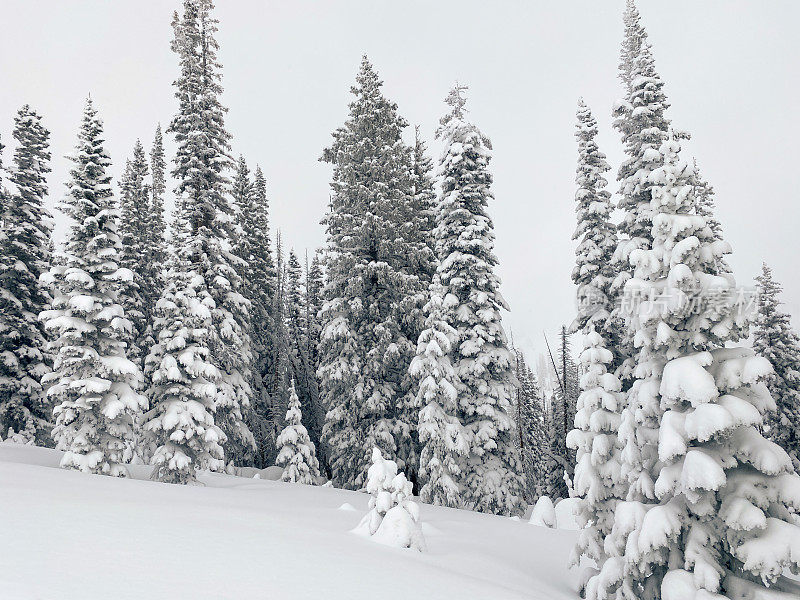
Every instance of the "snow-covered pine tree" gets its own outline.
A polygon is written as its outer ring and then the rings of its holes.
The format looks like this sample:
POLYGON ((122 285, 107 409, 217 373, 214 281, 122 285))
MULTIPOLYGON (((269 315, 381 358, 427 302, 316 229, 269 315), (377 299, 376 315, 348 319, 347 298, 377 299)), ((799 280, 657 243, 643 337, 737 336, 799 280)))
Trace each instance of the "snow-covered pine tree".
POLYGON ((440 160, 441 192, 437 213, 436 248, 438 262, 437 275, 442 286, 446 319, 457 332, 450 357, 458 380, 459 421, 468 431, 469 454, 462 466, 463 501, 465 506, 478 511, 509 515, 520 511, 524 493, 519 453, 516 445, 511 403, 513 394, 513 360, 501 322, 500 309, 508 307, 499 292, 499 277, 493 272, 498 260, 493 253, 494 240, 493 223, 487 212, 488 202, 494 198, 491 191, 492 176, 489 170, 491 143, 465 116, 465 87, 456 85, 445 100, 451 111, 441 119, 437 137, 442 140, 444 150, 440 160))
MULTIPOLYGON (((763 381, 771 371, 768 361, 743 347, 728 347, 746 335, 747 319, 738 302, 732 275, 710 275, 708 271, 729 248, 715 240, 703 216, 696 214, 692 165, 681 160, 679 142, 674 135, 661 145, 659 165, 650 175, 653 248, 634 250, 630 258, 635 273, 625 289, 640 300, 629 314, 640 347, 628 410, 641 436, 657 447, 657 456, 645 458, 643 472, 632 471, 633 479, 628 501, 619 503, 605 548, 611 556, 587 589, 597 598, 606 598, 610 588, 623 598, 674 600, 753 597, 767 586, 779 591, 784 585, 783 572, 800 568, 800 528, 791 522, 800 510, 800 478, 791 472, 791 460, 781 448, 760 435, 764 412, 775 405, 763 381)), ((628 457, 623 453, 623 469, 628 472, 628 457)))
POLYGON ((317 452, 321 468, 330 476, 329 466, 322 442, 322 427, 324 423, 326 410, 322 402, 318 371, 320 364, 319 346, 321 339, 321 325, 319 316, 322 306, 322 293, 324 286, 324 276, 319 251, 316 251, 309 264, 307 252, 306 254, 304 279, 305 301, 307 331, 306 333, 307 353, 311 375, 314 379, 314 387, 315 393, 310 400, 318 417, 320 439, 317 445, 317 452))
MULTIPOLYGON (((614 265, 618 272, 611 287, 616 309, 612 314, 612 322, 624 321, 622 301, 618 301, 626 280, 630 278, 629 257, 632 251, 638 248, 649 249, 652 242, 650 208, 650 188, 649 173, 660 166, 658 149, 667 136, 670 124, 664 113, 669 106, 663 90, 663 82, 656 71, 650 43, 633 0, 628 0, 624 14, 625 35, 622 43, 619 76, 623 83, 624 97, 614 104, 614 127, 621 133, 625 157, 618 170, 617 179, 620 185, 617 206, 622 212, 622 221, 618 226, 620 235, 614 257, 614 265)), ((624 331, 622 341, 609 340, 621 348, 622 355, 633 355, 633 342, 630 332, 624 331)), ((633 366, 633 360, 626 360, 618 373, 626 386, 633 366)))
MULTIPOLYGON (((693 160, 694 174, 694 193, 696 204, 696 213, 704 217, 713 235, 714 240, 720 242, 724 239, 721 225, 715 216, 715 210, 714 189, 702 176, 698 168, 696 159, 693 160)), ((730 273, 731 269, 723 255, 717 260, 718 264, 709 268, 709 274, 730 273)))
POLYGON ((443 287, 438 283, 438 276, 434 276, 429 301, 425 308, 427 316, 426 328, 419 337, 416 355, 410 366, 410 373, 419 383, 416 401, 419 409, 419 440, 422 447, 419 468, 421 487, 419 497, 427 503, 458 508, 462 507, 462 467, 469 453, 470 435, 459 419, 458 391, 459 385, 451 360, 453 346, 457 339, 457 331, 447 322, 444 307, 443 287))
POLYGON ((564 445, 558 441, 563 439, 563 404, 557 388, 550 393, 545 413, 546 449, 544 488, 544 494, 551 499, 564 499, 569 497, 569 491, 564 476, 571 467, 564 455, 564 445))
POLYGON ((319 367, 319 345, 321 334, 321 326, 319 318, 319 314, 322 308, 322 294, 324 287, 324 274, 322 268, 322 261, 318 250, 312 258, 310 263, 306 259, 305 285, 308 328, 309 332, 308 347, 308 352, 315 370, 319 367))
POLYGON ((610 289, 617 272, 612 260, 618 243, 615 225, 611 221, 612 206, 604 173, 610 170, 605 154, 599 151, 595 138, 597 134, 597 123, 588 107, 581 98, 578 103, 576 131, 575 136, 578 142, 578 161, 576 173, 577 190, 575 195, 577 224, 572 240, 579 240, 576 250, 576 263, 571 277, 577 288, 577 300, 578 314, 570 328, 572 332, 586 330, 590 323, 607 341, 606 348, 614 354, 614 359, 608 367, 613 372, 623 362, 622 347, 618 343, 624 323, 619 319, 613 319, 615 294, 610 289))
POLYGON ((227 439, 226 463, 241 461, 254 444, 253 437, 243 420, 242 410, 249 406, 251 393, 249 385, 250 345, 248 329, 248 301, 241 293, 241 280, 235 268, 239 261, 232 250, 233 227, 232 210, 227 196, 230 138, 224 124, 225 109, 221 103, 221 66, 217 59, 217 21, 212 15, 212 0, 184 0, 184 14, 174 16, 172 48, 179 58, 180 74, 174 85, 180 109, 167 130, 175 134, 177 150, 172 173, 177 181, 176 253, 170 284, 160 302, 164 308, 159 319, 158 342, 148 362, 155 366, 152 421, 145 426, 156 433, 160 447, 156 454, 159 466, 155 475, 162 480, 186 483, 193 480, 196 468, 218 467, 216 446, 227 439), (185 445, 178 448, 170 437, 174 427, 193 432, 203 429, 208 435, 208 444, 195 448, 187 455, 185 445), (185 351, 178 343, 188 335, 181 323, 196 321, 206 338, 202 340, 191 331, 192 348, 191 361, 175 368, 185 351), (176 424, 168 415, 189 410, 198 397, 203 410, 183 423, 176 424), (207 378, 212 389, 197 390, 207 378), (223 429, 225 436, 214 432, 214 423, 223 429), (213 396, 213 406, 208 406, 209 390, 213 396), (201 314, 180 314, 197 309, 201 314), (207 323, 206 310, 212 320, 207 323), (180 460, 173 459, 182 451, 180 460))
POLYGON ((276 440, 278 451, 275 465, 284 467, 281 481, 313 485, 319 476, 319 464, 315 454, 315 445, 310 439, 306 429, 301 422, 302 416, 301 404, 295 389, 294 381, 292 380, 289 390, 289 407, 285 417, 286 425, 276 440))
POLYGON ((144 300, 147 325, 145 341, 148 350, 155 342, 152 326, 155 315, 155 305, 161 296, 165 285, 164 276, 164 266, 167 260, 166 223, 164 203, 164 195, 166 191, 165 164, 162 133, 160 123, 156 129, 154 141, 150 156, 151 177, 150 196, 147 208, 146 227, 146 245, 145 249, 146 259, 140 266, 140 273, 142 280, 142 293, 144 300))
POLYGON ((552 498, 569 498, 569 491, 566 480, 562 483, 557 480, 572 479, 575 463, 575 455, 567 445, 567 436, 573 428, 580 388, 578 373, 578 368, 572 356, 570 337, 566 327, 562 326, 559 338, 559 345, 554 366, 557 383, 554 394, 552 432, 550 439, 551 454, 558 464, 557 472, 549 474, 551 485, 552 498))
POLYGON ((0 434, 6 436, 10 431, 26 442, 33 440, 39 445, 51 445, 52 406, 41 384, 41 378, 51 370, 44 329, 37 316, 48 306, 50 296, 38 278, 51 267, 51 215, 43 203, 47 194, 46 175, 50 170, 49 131, 42 125, 40 116, 26 104, 16 114, 13 135, 18 144, 13 157, 9 181, 0 178, 0 219, 3 223, 0 238, 0 434))
MULTIPOLYGON (((241 261, 237 267, 242 280, 243 292, 250 302, 250 334, 252 349, 250 384, 253 394, 252 408, 246 413, 248 425, 254 436, 256 444, 255 465, 263 468, 269 465, 269 459, 274 451, 274 430, 272 426, 271 399, 269 390, 272 368, 272 353, 274 329, 272 310, 276 288, 276 273, 269 227, 269 208, 265 178, 261 169, 257 165, 251 186, 245 186, 242 182, 234 186, 234 200, 237 209, 236 214, 237 233, 234 250, 241 261), (241 193, 248 187, 248 193, 241 193)), ((240 160, 236 181, 243 177, 242 172, 248 166, 240 160)))
POLYGON ((579 522, 583 528, 571 559, 572 566, 578 566, 582 556, 588 556, 598 568, 589 571, 595 575, 607 559, 604 548, 604 539, 610 534, 614 520, 614 513, 617 503, 625 497, 627 483, 621 472, 620 448, 617 437, 624 397, 620 392, 622 384, 609 368, 614 362, 613 353, 607 349, 605 341, 590 323, 584 333, 584 348, 579 359, 584 368, 580 383, 582 391, 578 400, 577 411, 574 421, 575 428, 568 434, 567 445, 577 451, 573 481, 574 492, 581 500, 578 516, 579 522))
POLYGON ((364 484, 371 453, 375 446, 396 459, 412 476, 417 454, 415 394, 408 368, 416 350, 416 339, 422 326, 427 283, 419 268, 431 251, 421 232, 411 180, 410 151, 400 138, 406 123, 397 113, 397 107, 381 94, 382 82, 365 56, 352 91, 354 97, 346 123, 333 133, 334 143, 324 151, 322 160, 334 165, 330 210, 324 222, 327 230, 325 303, 322 310, 323 329, 319 372, 323 398, 328 410, 323 432, 336 485, 357 489, 364 484))
POLYGON ((420 127, 416 125, 414 131, 415 135, 411 158, 411 169, 413 192, 413 206, 416 213, 416 235, 427 244, 430 250, 429 254, 420 256, 423 261, 419 266, 419 270, 427 276, 427 282, 431 281, 436 267, 434 230, 436 226, 436 207, 437 203, 434 179, 434 169, 433 160, 428 156, 426 144, 420 134, 420 127))
POLYGON ((56 352, 53 371, 43 377, 43 386, 49 386, 48 394, 59 403, 54 410, 56 424, 53 434, 57 447, 65 452, 60 465, 65 468, 114 476, 126 476, 127 451, 133 438, 136 415, 146 407, 146 399, 136 392, 142 380, 141 369, 126 357, 125 336, 131 325, 125 316, 120 297, 133 276, 129 270, 119 266, 122 246, 118 231, 119 211, 107 172, 110 162, 104 148, 102 122, 89 99, 85 107, 66 196, 59 207, 73 221, 64 250, 66 265, 54 267, 49 275, 54 293, 52 309, 44 311, 41 316, 53 338, 51 348, 56 352))
POLYGON ((792 458, 796 471, 800 472, 800 339, 791 326, 789 315, 781 311, 779 307, 781 303, 778 297, 782 290, 780 285, 773 279, 772 270, 764 263, 761 274, 756 279, 758 286, 758 300, 757 311, 753 324, 753 348, 757 354, 768 359, 775 370, 768 378, 766 383, 777 407, 777 411, 770 415, 768 437, 783 448, 792 458))
POLYGON ((525 480, 526 499, 531 505, 541 496, 546 494, 546 481, 549 444, 540 390, 535 376, 527 364, 521 351, 515 348, 515 375, 519 383, 516 394, 515 418, 517 425, 517 433, 525 480))
POLYGON ((141 273, 149 266, 148 245, 149 234, 150 190, 147 178, 149 169, 146 155, 141 142, 137 140, 134 147, 132 157, 128 160, 120 182, 120 207, 121 215, 119 230, 122 243, 122 251, 120 257, 120 265, 133 273, 133 280, 127 284, 122 297, 122 302, 126 317, 132 323, 132 328, 127 338, 126 356, 141 368, 144 366, 144 358, 149 351, 152 334, 149 326, 151 315, 145 296, 145 283, 141 273))
MULTIPOLYGON (((272 438, 274 441, 284 425, 284 417, 288 409, 290 374, 289 354, 290 350, 289 335, 286 316, 287 312, 286 291, 286 267, 281 233, 279 229, 276 236, 276 274, 275 291, 271 302, 272 328, 270 336, 270 355, 269 390, 271 401, 272 438)), ((274 453, 278 450, 273 447, 271 451, 270 459, 274 459, 274 453)))
POLYGON ((289 345, 289 364, 292 378, 295 383, 310 438, 317 448, 320 444, 324 414, 319 401, 319 393, 315 367, 312 363, 309 353, 309 329, 308 312, 306 304, 307 295, 302 288, 302 268, 294 250, 290 250, 287 266, 286 293, 287 326, 289 345))

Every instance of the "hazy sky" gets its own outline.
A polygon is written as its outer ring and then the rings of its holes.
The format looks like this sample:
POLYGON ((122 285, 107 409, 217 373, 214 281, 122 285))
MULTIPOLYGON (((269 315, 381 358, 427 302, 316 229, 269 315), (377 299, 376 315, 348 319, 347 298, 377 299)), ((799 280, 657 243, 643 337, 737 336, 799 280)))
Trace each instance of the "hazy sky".
MULTIPOLYGON (((228 127, 234 137, 234 153, 261 165, 268 180, 272 225, 282 230, 286 244, 300 251, 323 244, 322 216, 326 207, 331 167, 316 160, 346 116, 350 90, 363 52, 368 55, 385 82, 385 93, 430 142, 444 106, 443 99, 455 79, 469 85, 470 116, 492 140, 495 203, 489 208, 495 223, 503 293, 512 308, 505 323, 525 350, 543 350, 542 329, 552 335, 574 316, 574 290, 569 277, 573 263, 575 141, 573 137, 576 99, 582 94, 600 122, 599 143, 612 164, 611 189, 622 152, 618 134, 611 128, 611 106, 621 93, 617 70, 624 0, 518 1, 291 1, 217 0, 228 127)), ((797 181, 800 158, 800 35, 800 3, 795 0, 638 0, 672 108, 668 112, 675 126, 694 135, 687 147, 716 191, 718 217, 735 252, 730 262, 740 284, 750 285, 763 260, 773 267, 796 326, 800 325, 800 198, 797 181)), ((90 92, 103 118, 116 181, 137 137, 149 147, 157 121, 166 126, 176 109, 171 83, 177 74, 177 58, 169 51, 171 13, 182 3, 178 0, 2 0, 3 31, 0 40, 0 133, 8 146, 14 113, 25 102, 38 109, 52 133, 54 168, 50 178, 51 204, 63 194, 68 164, 62 157, 72 149, 85 97, 90 92)))

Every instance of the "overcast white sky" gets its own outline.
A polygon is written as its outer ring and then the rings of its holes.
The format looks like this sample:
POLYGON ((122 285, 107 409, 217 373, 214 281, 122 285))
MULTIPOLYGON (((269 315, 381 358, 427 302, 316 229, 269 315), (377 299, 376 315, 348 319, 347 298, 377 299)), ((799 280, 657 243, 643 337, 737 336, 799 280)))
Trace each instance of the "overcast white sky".
MULTIPOLYGON (((327 203, 330 167, 317 161, 333 130, 343 122, 361 55, 366 52, 385 81, 385 94, 398 103, 400 112, 431 141, 448 88, 456 79, 469 85, 471 117, 494 142, 495 204, 489 208, 495 221, 502 290, 512 309, 505 323, 523 349, 542 351, 542 329, 552 335, 574 316, 574 291, 569 277, 573 263, 575 141, 573 137, 576 100, 581 94, 596 113, 602 131, 598 140, 616 171, 622 149, 609 115, 621 88, 616 76, 624 0, 518 1, 295 1, 217 0, 228 127, 234 137, 234 153, 262 166, 268 180, 273 226, 282 229, 285 242, 299 251, 323 245, 322 216, 327 203)), ((800 159, 800 35, 800 3, 795 0, 638 0, 671 105, 673 124, 693 134, 688 148, 717 192, 718 217, 735 252, 730 261, 741 284, 750 285, 763 259, 773 267, 796 327, 800 313, 800 200, 797 182, 800 159)), ((2 0, 3 32, 0 36, 0 134, 8 146, 14 113, 24 102, 35 106, 52 132, 54 170, 50 177, 51 203, 63 194, 68 164, 62 157, 73 147, 84 100, 90 92, 104 119, 115 179, 138 136, 149 146, 157 122, 167 125, 176 107, 171 84, 177 73, 176 59, 169 49, 171 13, 182 3, 178 0, 2 0)))

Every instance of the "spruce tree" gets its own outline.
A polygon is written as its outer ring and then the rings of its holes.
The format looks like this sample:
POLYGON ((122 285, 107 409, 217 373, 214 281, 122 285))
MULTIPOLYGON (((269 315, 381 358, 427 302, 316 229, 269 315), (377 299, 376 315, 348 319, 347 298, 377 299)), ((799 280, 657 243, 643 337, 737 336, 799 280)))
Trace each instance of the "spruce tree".
MULTIPOLYGON (((271 399, 272 437, 274 441, 284 425, 284 417, 288 408, 289 397, 290 371, 290 343, 287 322, 286 280, 287 276, 281 232, 277 231, 276 242, 276 269, 277 273, 275 289, 271 304, 271 310, 273 326, 270 338, 270 374, 269 387, 271 399)), ((272 447, 272 459, 277 449, 272 447)))
POLYGON ((323 431, 335 484, 350 488, 362 488, 373 449, 378 447, 412 475, 418 453, 416 431, 415 392, 408 368, 416 350, 416 339, 422 327, 427 281, 420 268, 431 254, 414 208, 417 202, 411 181, 410 152, 400 137, 407 123, 397 114, 397 107, 381 94, 382 82, 365 56, 356 80, 348 120, 333 133, 334 143, 324 151, 322 160, 333 165, 331 209, 325 220, 327 234, 325 303, 322 310, 322 333, 320 368, 322 395, 328 410, 323 431))
POLYGON ((302 288, 302 268, 295 252, 291 249, 287 265, 286 295, 287 311, 287 326, 289 342, 289 359, 292 379, 294 380, 302 411, 305 416, 308 432, 315 447, 319 447, 324 416, 320 403, 316 373, 309 350, 309 313, 306 305, 307 294, 302 288))
POLYGON ((451 359, 453 346, 457 338, 457 331, 447 322, 444 307, 443 289, 435 276, 426 310, 426 328, 419 337, 416 355, 410 366, 410 374, 420 382, 416 400, 419 410, 419 440, 422 447, 419 468, 421 483, 420 498, 427 503, 458 508, 462 507, 462 467, 469 452, 469 433, 459 419, 458 391, 459 385, 451 359))
POLYGON ((137 139, 134 148, 132 158, 128 160, 120 184, 120 235, 122 242, 121 265, 132 272, 134 278, 128 285, 123 297, 126 316, 133 326, 128 338, 127 357, 141 367, 152 340, 149 328, 151 313, 147 304, 145 284, 142 272, 149 267, 148 244, 149 234, 150 188, 147 182, 148 170, 148 163, 142 143, 137 139))
POLYGON ((272 309, 276 287, 276 273, 269 227, 269 208, 265 178, 260 167, 256 167, 253 182, 247 185, 247 165, 240 159, 233 196, 236 207, 237 236, 235 240, 234 251, 240 260, 237 269, 242 280, 243 292, 250 302, 250 336, 252 347, 250 383, 253 394, 252 408, 246 413, 249 427, 254 436, 256 444, 255 464, 260 467, 267 467, 270 454, 274 452, 273 444, 274 440, 271 412, 271 400, 269 386, 271 380, 274 325, 272 309))
POLYGON ((451 358, 458 381, 459 420, 468 432, 470 449, 462 468, 463 501, 465 506, 478 511, 509 515, 519 512, 524 491, 518 449, 514 444, 515 434, 511 403, 513 392, 513 360, 501 322, 500 310, 508 307, 499 292, 499 277, 493 272, 498 260, 493 253, 494 240, 493 223, 487 212, 488 202, 494 198, 491 191, 492 176, 489 170, 491 143, 465 116, 465 87, 456 85, 445 100, 451 110, 442 120, 437 134, 445 147, 439 164, 442 182, 437 214, 436 247, 438 261, 437 275, 442 286, 446 317, 456 332, 451 358))
POLYGON ((623 323, 618 319, 612 319, 615 295, 611 288, 616 272, 613 262, 613 256, 618 242, 615 225, 611 221, 612 207, 604 173, 610 170, 604 154, 600 152, 595 139, 597 132, 597 122, 584 102, 580 98, 577 113, 576 138, 578 142, 578 162, 576 180, 578 187, 575 195, 577 224, 572 240, 579 240, 576 250, 576 263, 571 277, 577 288, 578 315, 570 328, 573 332, 586 329, 589 323, 608 340, 608 349, 615 355, 609 368, 613 371, 622 363, 623 357, 619 343, 623 323))
POLYGON ((520 453, 525 477, 526 500, 533 505, 539 497, 547 494, 546 485, 549 439, 547 433, 541 395, 536 377, 527 364, 521 351, 515 349, 515 374, 518 382, 515 412, 520 453))
POLYGON ((614 355, 606 346, 605 340, 590 325, 584 336, 584 347, 580 360, 584 368, 574 424, 575 428, 567 435, 568 446, 576 451, 574 479, 574 491, 581 500, 578 518, 583 528, 571 559, 573 566, 579 565, 581 556, 588 556, 600 570, 607 557, 604 548, 604 540, 611 532, 617 503, 625 497, 626 485, 621 470, 620 448, 617 438, 624 397, 620 392, 622 384, 609 368, 613 363, 614 355))
POLYGON ((140 272, 143 282, 142 291, 144 298, 148 326, 147 339, 148 347, 154 343, 152 328, 152 323, 154 319, 155 305, 163 292, 165 286, 164 275, 164 267, 167 260, 166 223, 164 203, 164 195, 166 191, 165 169, 166 165, 164 157, 163 140, 160 123, 156 129, 153 146, 150 155, 151 182, 149 186, 150 196, 147 208, 146 227, 146 246, 145 250, 146 260, 140 265, 140 272))
MULTIPOLYGON (((669 105, 663 90, 664 83, 656 71, 650 43, 633 0, 628 0, 624 16, 625 35, 622 44, 619 76, 623 84, 624 96, 614 106, 614 126, 621 134, 625 157, 618 170, 619 196, 616 208, 622 211, 622 221, 618 226, 620 236, 614 258, 615 268, 618 272, 611 288, 616 308, 612 315, 613 322, 623 321, 625 300, 622 296, 625 282, 630 278, 629 255, 636 249, 649 249, 652 242, 652 221, 649 213, 650 189, 649 173, 660 166, 658 149, 667 136, 670 124, 664 113, 669 105)), ((624 331, 621 341, 609 340, 622 348, 621 355, 632 356, 634 346, 630 331, 624 331)), ((634 360, 630 359, 622 363, 619 373, 625 387, 628 387, 634 360)))
POLYGON ((46 175, 50 170, 49 131, 42 125, 40 116, 26 104, 18 111, 15 121, 13 135, 18 144, 13 157, 9 180, 0 179, 0 219, 3 223, 0 238, 0 434, 6 437, 10 432, 27 442, 33 440, 39 445, 50 445, 51 416, 52 406, 41 384, 41 379, 51 369, 44 329, 38 318, 39 313, 47 307, 50 297, 38 278, 51 267, 51 217, 43 202, 47 194, 46 175))
POLYGON ((275 465, 285 467, 281 479, 286 482, 313 485, 319 476, 319 468, 318 461, 315 455, 315 445, 310 439, 306 429, 301 422, 302 416, 301 404, 295 390, 294 380, 292 381, 289 390, 289 407, 285 419, 286 425, 276 440, 278 451, 275 465))
POLYGON ((49 386, 48 394, 59 403, 54 410, 56 424, 53 435, 59 449, 64 451, 61 467, 114 476, 125 476, 136 416, 146 405, 146 399, 136 392, 142 380, 141 369, 126 357, 125 338, 131 326, 121 303, 121 298, 133 276, 130 270, 120 267, 122 244, 118 231, 120 215, 107 172, 111 162, 104 149, 103 126, 92 103, 88 99, 84 112, 66 195, 60 209, 73 221, 64 250, 66 265, 54 267, 50 274, 54 293, 52 308, 41 313, 47 328, 53 337, 52 349, 56 352, 53 371, 44 376, 43 385, 49 386))
POLYGON ((778 297, 782 290, 780 285, 772 278, 772 270, 763 263, 761 275, 756 278, 758 286, 758 304, 753 326, 753 348, 756 353, 768 359, 775 370, 767 379, 767 385, 777 409, 768 420, 769 425, 768 438, 782 447, 792 458, 796 470, 800 473, 800 339, 791 326, 789 315, 781 311, 778 297))
POLYGON ((213 2, 209 0, 184 0, 184 14, 174 16, 172 49, 179 58, 180 74, 174 85, 180 109, 167 130, 175 135, 177 149, 172 175, 177 181, 177 226, 174 233, 177 256, 170 274, 170 287, 162 297, 163 310, 158 320, 158 343, 147 360, 154 367, 151 421, 146 427, 155 433, 159 447, 157 477, 166 481, 191 482, 197 468, 218 467, 216 443, 226 440, 226 463, 242 461, 254 444, 252 435, 244 422, 242 413, 250 404, 249 370, 250 350, 247 300, 241 293, 241 280, 235 268, 239 261, 231 249, 234 236, 232 210, 227 195, 230 141, 224 122, 225 109, 221 103, 221 66, 217 59, 217 20, 212 17, 213 2), (213 431, 217 425, 226 435, 211 434, 206 445, 183 454, 180 461, 172 460, 177 451, 170 429, 176 425, 168 416, 174 410, 189 410, 192 401, 199 401, 205 409, 179 426, 185 431, 213 431), (196 333, 183 330, 182 323, 195 323, 206 332, 202 340, 196 333), (208 392, 196 389, 207 379, 213 390, 213 406, 208 406, 208 392), (186 354, 176 340, 194 341, 192 354, 186 354), (200 314, 180 314, 199 305, 206 307, 200 314), (184 356, 192 359, 177 369, 173 368, 184 356))
POLYGON ((567 481, 571 479, 574 471, 575 455, 570 449, 567 443, 567 436, 573 428, 580 388, 578 374, 578 368, 573 359, 571 349, 570 336, 565 326, 562 326, 559 338, 559 344, 555 359, 554 374, 557 380, 557 384, 553 399, 550 445, 551 453, 557 464, 556 471, 550 474, 550 491, 553 498, 566 498, 570 495, 567 481))
POLYGON ((621 440, 628 442, 623 452, 623 469, 633 476, 629 500, 617 505, 614 524, 605 545, 611 556, 586 588, 592 598, 605 598, 611 589, 620 597, 641 599, 730 598, 760 594, 766 585, 777 591, 783 588, 782 572, 800 567, 791 540, 800 539, 800 528, 790 522, 800 509, 800 478, 792 473, 788 454, 760 434, 764 411, 774 404, 762 382, 770 372, 769 362, 745 348, 731 346, 746 335, 747 319, 737 302, 733 276, 710 274, 724 248, 717 243, 704 217, 695 213, 693 166, 682 160, 676 135, 660 146, 659 168, 650 173, 653 248, 634 250, 630 258, 635 273, 625 288, 640 301, 630 315, 630 325, 640 343, 629 410, 640 434, 658 453, 636 461, 645 467, 638 471, 628 468, 626 454, 632 448, 621 428, 621 440))

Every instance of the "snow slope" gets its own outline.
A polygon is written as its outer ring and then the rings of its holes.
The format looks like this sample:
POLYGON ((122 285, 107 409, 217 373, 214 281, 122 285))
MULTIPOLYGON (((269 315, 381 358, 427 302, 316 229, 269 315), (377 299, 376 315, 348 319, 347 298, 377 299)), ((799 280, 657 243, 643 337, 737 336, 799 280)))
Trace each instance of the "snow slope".
POLYGON ((117 479, 58 469, 60 452, 0 442, 0 589, 4 600, 217 599, 372 599, 557 600, 574 599, 573 576, 565 566, 576 533, 533 526, 523 521, 421 504, 421 518, 429 552, 423 554, 384 546, 351 532, 366 511, 369 495, 356 492, 216 474, 200 477, 205 486, 185 487, 146 481, 148 466, 132 466, 134 479, 117 479), (339 510, 347 502, 357 510, 339 510))

